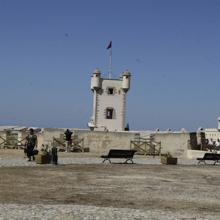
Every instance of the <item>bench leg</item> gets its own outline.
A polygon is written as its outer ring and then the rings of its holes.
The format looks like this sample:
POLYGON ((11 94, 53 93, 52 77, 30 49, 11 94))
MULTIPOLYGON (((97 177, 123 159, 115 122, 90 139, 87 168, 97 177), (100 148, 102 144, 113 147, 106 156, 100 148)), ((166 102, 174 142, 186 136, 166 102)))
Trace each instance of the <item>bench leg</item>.
POLYGON ((199 160, 197 165, 199 165, 202 161, 205 165, 206 164, 205 160, 199 160))
POLYGON ((219 160, 215 160, 214 164, 213 165, 217 164, 215 163, 220 163, 220 161, 219 160))
POLYGON ((108 158, 106 158, 101 162, 104 163, 105 161, 109 161, 110 164, 111 162, 112 161, 108 158))
POLYGON ((132 159, 130 158, 128 159, 123 163, 127 164, 129 160, 130 162, 131 160, 132 165, 134 163, 132 159))

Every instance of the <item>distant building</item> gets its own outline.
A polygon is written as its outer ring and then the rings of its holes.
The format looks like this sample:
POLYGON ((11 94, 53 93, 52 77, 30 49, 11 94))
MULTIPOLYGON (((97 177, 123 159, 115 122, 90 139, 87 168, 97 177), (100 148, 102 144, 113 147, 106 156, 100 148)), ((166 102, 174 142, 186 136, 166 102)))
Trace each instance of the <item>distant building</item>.
POLYGON ((213 141, 217 141, 215 140, 220 139, 220 117, 218 117, 218 128, 205 128, 204 130, 205 134, 205 138, 210 140, 211 138, 213 141))
POLYGON ((220 139, 220 131, 218 129, 214 128, 206 128, 205 130, 204 128, 205 134, 206 139, 210 139, 208 140, 212 139, 213 141, 217 141, 215 140, 220 139))
POLYGON ((101 73, 99 69, 95 69, 91 77, 91 89, 93 93, 93 108, 91 120, 88 124, 91 130, 95 130, 118 131, 124 131, 126 123, 125 121, 126 113, 126 95, 130 87, 130 82, 131 74, 127 70, 117 79, 110 79, 101 77, 101 73))

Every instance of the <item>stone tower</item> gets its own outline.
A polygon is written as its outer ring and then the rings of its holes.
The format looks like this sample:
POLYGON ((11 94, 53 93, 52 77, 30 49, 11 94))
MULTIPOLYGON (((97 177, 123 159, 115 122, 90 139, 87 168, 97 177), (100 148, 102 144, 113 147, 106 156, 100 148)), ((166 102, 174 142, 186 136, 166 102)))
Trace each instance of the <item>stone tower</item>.
POLYGON ((88 124, 91 130, 97 130, 120 131, 124 131, 125 129, 126 102, 126 95, 130 87, 130 80, 131 74, 127 70, 117 79, 109 79, 101 77, 101 73, 99 69, 95 69, 91 77, 91 89, 93 93, 93 108, 91 120, 88 124))

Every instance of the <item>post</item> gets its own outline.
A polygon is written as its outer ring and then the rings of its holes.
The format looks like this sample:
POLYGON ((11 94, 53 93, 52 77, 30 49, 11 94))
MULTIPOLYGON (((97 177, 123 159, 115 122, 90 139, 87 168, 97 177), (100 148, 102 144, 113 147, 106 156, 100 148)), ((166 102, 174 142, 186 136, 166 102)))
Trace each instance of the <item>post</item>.
POLYGON ((109 51, 109 79, 113 78, 112 77, 112 46, 109 51))
POLYGON ((109 50, 109 79, 111 79, 112 71, 112 42, 111 40, 106 49, 109 50))

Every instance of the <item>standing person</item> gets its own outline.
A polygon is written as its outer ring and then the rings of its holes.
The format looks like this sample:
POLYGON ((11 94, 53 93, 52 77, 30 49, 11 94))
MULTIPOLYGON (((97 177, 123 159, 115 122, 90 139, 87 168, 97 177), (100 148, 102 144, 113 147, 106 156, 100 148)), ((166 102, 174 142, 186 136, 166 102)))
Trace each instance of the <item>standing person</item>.
POLYGON ((31 158, 32 156, 34 161, 35 159, 34 154, 33 150, 34 152, 34 149, 37 145, 37 137, 34 133, 34 131, 31 127, 29 130, 29 133, 27 137, 26 138, 26 149, 27 153, 28 161, 31 161, 31 158))
POLYGON ((213 139, 211 138, 212 139, 208 139, 208 148, 212 153, 212 151, 214 147, 213 139))
POLYGON ((54 144, 51 149, 51 160, 52 164, 57 165, 58 163, 58 157, 57 148, 54 144))
POLYGON ((216 150, 219 151, 220 149, 220 140, 218 138, 215 144, 216 150))
POLYGON ((66 152, 69 152, 70 150, 70 148, 72 144, 72 136, 73 132, 72 132, 68 129, 67 129, 64 134, 65 134, 66 146, 66 152))

